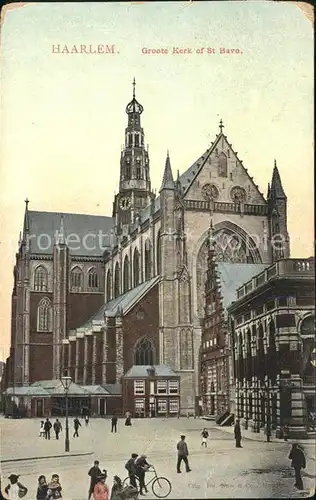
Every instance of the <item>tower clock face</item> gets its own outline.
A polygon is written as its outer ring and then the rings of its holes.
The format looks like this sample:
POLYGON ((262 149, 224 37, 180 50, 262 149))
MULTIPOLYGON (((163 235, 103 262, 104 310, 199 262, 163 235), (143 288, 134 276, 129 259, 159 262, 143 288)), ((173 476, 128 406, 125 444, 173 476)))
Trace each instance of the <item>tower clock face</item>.
POLYGON ((131 202, 130 198, 128 197, 124 197, 120 199, 119 205, 122 210, 128 210, 130 208, 131 202))

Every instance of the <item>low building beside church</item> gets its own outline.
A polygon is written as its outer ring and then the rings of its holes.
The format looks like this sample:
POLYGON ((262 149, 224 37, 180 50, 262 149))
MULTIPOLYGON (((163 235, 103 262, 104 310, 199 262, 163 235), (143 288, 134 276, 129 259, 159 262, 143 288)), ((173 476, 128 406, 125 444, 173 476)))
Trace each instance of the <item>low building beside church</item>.
POLYGON ((314 258, 308 259, 288 259, 280 260, 268 267, 238 288, 236 300, 228 308, 230 327, 229 331, 235 378, 235 414, 241 421, 245 428, 250 428, 255 432, 266 431, 268 426, 275 430, 277 437, 282 437, 282 431, 285 424, 289 425, 291 438, 304 438, 315 435, 315 420, 312 416, 316 413, 315 311, 315 275, 314 258))

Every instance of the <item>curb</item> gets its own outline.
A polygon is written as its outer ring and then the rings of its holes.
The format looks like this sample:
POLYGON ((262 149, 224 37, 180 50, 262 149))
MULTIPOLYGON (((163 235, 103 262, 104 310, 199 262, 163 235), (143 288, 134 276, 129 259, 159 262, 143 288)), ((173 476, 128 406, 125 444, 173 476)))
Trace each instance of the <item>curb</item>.
POLYGON ((95 453, 93 452, 85 452, 83 453, 66 454, 62 455, 45 456, 39 457, 30 457, 24 458, 10 459, 0 460, 1 464, 14 462, 18 462, 34 460, 43 460, 48 459, 72 457, 93 455, 95 453))

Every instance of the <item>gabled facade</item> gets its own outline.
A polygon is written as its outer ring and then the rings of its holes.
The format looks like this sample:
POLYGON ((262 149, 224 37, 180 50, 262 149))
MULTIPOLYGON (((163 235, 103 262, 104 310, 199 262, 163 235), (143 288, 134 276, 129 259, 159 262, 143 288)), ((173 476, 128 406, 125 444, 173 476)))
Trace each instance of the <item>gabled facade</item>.
MULTIPOLYGON (((214 142, 182 175, 174 176, 169 152, 162 170, 162 181, 159 196, 155 196, 151 187, 148 149, 144 144, 144 131, 140 124, 144 107, 136 100, 134 84, 132 101, 126 106, 127 124, 125 131, 125 144, 119 160, 119 190, 114 200, 112 217, 74 214, 61 214, 29 211, 27 203, 23 234, 17 255, 12 303, 12 330, 9 384, 26 384, 41 378, 58 377, 68 367, 80 380, 84 377, 83 366, 88 370, 87 380, 91 380, 95 364, 115 365, 115 360, 108 361, 106 349, 98 362, 93 354, 95 340, 86 340, 87 321, 102 307, 157 277, 157 323, 147 316, 143 319, 147 336, 155 345, 155 364, 168 365, 180 378, 180 405, 183 412, 194 411, 199 400, 199 364, 202 329, 201 320, 204 315, 204 290, 207 265, 209 218, 213 219, 216 261, 225 264, 268 264, 281 255, 272 251, 271 239, 278 229, 284 233, 283 255, 288 252, 288 240, 286 223, 286 199, 280 191, 281 180, 274 172, 268 201, 250 176, 224 133, 222 121, 214 142), (80 337, 89 347, 71 347, 80 337), (56 232, 62 237, 52 238, 56 232)), ((138 339, 125 335, 119 336, 114 334, 120 353, 125 353, 125 344, 135 358, 138 339)), ((120 328, 121 315, 117 312, 110 319, 105 315, 100 321, 99 328, 120 328)), ((133 366, 119 360, 120 367, 110 368, 121 377, 126 366, 133 366)), ((99 368, 99 377, 104 372, 99 368)))

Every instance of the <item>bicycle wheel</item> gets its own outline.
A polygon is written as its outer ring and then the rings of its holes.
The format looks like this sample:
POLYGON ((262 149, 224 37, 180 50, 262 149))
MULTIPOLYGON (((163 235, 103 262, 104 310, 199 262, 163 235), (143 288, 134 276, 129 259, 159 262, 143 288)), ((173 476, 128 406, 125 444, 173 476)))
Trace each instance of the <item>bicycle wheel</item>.
POLYGON ((170 493, 172 488, 170 482, 167 478, 163 477, 158 477, 153 481, 152 486, 152 490, 154 494, 157 498, 166 498, 170 493))

